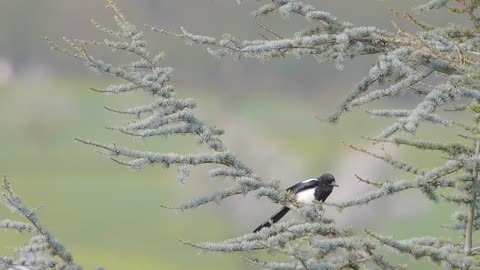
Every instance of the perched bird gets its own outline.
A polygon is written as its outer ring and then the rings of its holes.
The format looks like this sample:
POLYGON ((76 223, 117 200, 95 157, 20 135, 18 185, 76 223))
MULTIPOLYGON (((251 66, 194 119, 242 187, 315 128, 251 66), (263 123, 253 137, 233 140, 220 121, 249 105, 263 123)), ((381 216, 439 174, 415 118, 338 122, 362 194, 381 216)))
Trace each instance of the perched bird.
MULTIPOLYGON (((326 173, 321 176, 317 178, 308 179, 298 183, 288 188, 287 191, 294 193, 297 201, 304 204, 310 204, 315 200, 324 202, 331 193, 334 187, 338 187, 332 174, 326 173)), ((287 214, 290 209, 286 206, 282 208, 268 220, 256 228, 253 232, 258 232, 263 228, 268 227, 277 222, 287 214)))

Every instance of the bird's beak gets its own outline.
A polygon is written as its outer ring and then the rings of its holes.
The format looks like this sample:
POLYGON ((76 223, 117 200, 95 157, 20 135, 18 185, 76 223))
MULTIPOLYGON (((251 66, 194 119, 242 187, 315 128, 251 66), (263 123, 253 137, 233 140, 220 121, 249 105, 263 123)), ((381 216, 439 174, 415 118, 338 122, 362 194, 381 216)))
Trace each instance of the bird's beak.
POLYGON ((330 185, 330 186, 335 187, 340 187, 335 183, 337 182, 332 182, 330 185))

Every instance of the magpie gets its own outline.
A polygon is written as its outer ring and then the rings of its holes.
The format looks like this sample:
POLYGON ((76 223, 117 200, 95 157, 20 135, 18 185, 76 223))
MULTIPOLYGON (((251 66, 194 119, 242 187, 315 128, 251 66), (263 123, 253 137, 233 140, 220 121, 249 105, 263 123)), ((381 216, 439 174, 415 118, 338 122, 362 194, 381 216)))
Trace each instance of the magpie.
MULTIPOLYGON (((331 193, 334 187, 339 187, 336 183, 333 175, 329 173, 325 173, 319 177, 305 180, 294 185, 288 188, 287 191, 294 193, 297 201, 304 204, 310 204, 315 200, 324 202, 331 193)), ((277 222, 287 214, 290 209, 286 206, 282 208, 268 220, 256 228, 253 232, 257 232, 266 227, 269 227, 273 224, 277 222)))

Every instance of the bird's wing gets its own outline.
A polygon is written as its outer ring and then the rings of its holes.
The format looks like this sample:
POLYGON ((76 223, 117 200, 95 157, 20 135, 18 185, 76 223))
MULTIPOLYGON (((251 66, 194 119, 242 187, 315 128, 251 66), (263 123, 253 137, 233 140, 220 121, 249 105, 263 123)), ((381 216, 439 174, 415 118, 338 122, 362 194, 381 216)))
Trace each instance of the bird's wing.
POLYGON ((318 184, 318 180, 314 178, 312 179, 308 179, 298 183, 288 188, 287 191, 290 191, 294 193, 295 194, 303 190, 313 188, 317 186, 318 184))

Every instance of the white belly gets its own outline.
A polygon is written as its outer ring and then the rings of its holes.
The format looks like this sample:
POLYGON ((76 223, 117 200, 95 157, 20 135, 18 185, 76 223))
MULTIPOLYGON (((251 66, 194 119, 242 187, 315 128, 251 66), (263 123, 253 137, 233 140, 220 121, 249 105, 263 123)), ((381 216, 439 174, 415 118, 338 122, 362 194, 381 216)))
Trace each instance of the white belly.
POLYGON ((304 204, 309 204, 313 202, 315 198, 314 196, 315 188, 314 188, 298 192, 296 195, 296 200, 304 204))

